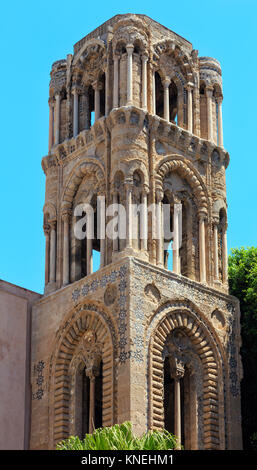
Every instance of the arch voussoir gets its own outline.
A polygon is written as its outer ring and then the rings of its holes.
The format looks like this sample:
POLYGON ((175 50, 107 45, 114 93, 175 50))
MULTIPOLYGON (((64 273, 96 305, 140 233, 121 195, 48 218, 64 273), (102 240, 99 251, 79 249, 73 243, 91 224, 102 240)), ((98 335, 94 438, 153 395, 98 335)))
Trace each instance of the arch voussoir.
POLYGON ((219 384, 219 374, 220 362, 217 347, 209 333, 208 329, 194 313, 187 309, 178 310, 174 304, 173 310, 171 306, 169 306, 158 322, 155 322, 155 327, 150 328, 149 337, 149 362, 151 369, 149 373, 150 378, 151 408, 149 415, 149 426, 153 429, 162 429, 164 425, 163 381, 164 373, 163 364, 164 366, 163 352, 167 338, 172 331, 178 328, 183 329, 194 346, 197 355, 202 365, 203 381, 202 401, 203 411, 203 441, 204 449, 216 449, 220 448, 220 411, 223 405, 220 401, 219 384))

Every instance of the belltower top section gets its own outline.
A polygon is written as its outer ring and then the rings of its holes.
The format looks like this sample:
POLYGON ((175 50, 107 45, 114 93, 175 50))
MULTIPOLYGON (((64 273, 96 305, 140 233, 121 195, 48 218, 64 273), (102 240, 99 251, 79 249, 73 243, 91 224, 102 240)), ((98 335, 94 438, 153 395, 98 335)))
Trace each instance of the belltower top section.
POLYGON ((114 16, 74 45, 74 54, 69 54, 66 59, 54 62, 51 72, 50 91, 50 117, 49 150, 67 139, 77 136, 81 131, 89 129, 93 122, 103 116, 107 116, 113 108, 134 105, 177 125, 193 134, 223 147, 222 113, 221 109, 222 97, 222 87, 221 68, 218 60, 208 57, 198 57, 198 51, 192 48, 192 44, 172 31, 144 15, 126 14, 114 16))
POLYGON ((221 68, 218 60, 208 57, 200 57, 190 42, 144 15, 125 14, 115 16, 75 44, 74 53, 54 63, 51 70, 50 93, 49 152, 42 162, 46 177, 46 202, 44 208, 44 228, 46 235, 46 279, 47 291, 55 290, 92 273, 92 251, 101 252, 101 268, 125 255, 131 255, 167 269, 170 265, 162 223, 156 219, 168 204, 170 225, 176 231, 173 240, 178 240, 176 205, 182 206, 182 240, 180 249, 173 253, 173 272, 227 292, 227 244, 226 240, 227 214, 225 170, 230 159, 223 146, 222 113, 222 87, 221 68), (104 195, 108 207, 111 203, 122 205, 126 208, 125 235, 111 240, 100 239, 96 233, 94 242, 87 240, 86 246, 74 236, 74 228, 77 219, 76 206, 83 202, 91 204, 97 221, 97 198, 104 195), (132 221, 137 219, 131 213, 132 204, 143 205, 144 237, 132 233, 132 221), (156 204, 156 217, 151 221, 146 213, 156 204))

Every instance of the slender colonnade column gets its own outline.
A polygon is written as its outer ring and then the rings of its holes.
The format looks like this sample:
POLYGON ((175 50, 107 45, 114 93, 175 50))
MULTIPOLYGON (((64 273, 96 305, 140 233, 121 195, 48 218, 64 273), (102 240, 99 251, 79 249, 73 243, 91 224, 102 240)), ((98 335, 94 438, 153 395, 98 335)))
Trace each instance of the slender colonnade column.
POLYGON ((126 247, 128 248, 132 248, 132 184, 127 182, 126 187, 126 229, 127 227, 126 234, 126 247))
POLYGON ((45 240, 45 285, 47 285, 49 281, 49 258, 50 240, 50 226, 47 224, 45 224, 43 228, 44 228, 45 240))
POLYGON ((192 95, 193 89, 194 87, 192 83, 188 83, 187 85, 188 99, 188 130, 191 134, 193 131, 193 114, 192 99, 192 95))
POLYGON ((147 54, 143 54, 142 57, 142 108, 146 110, 147 108, 147 64, 148 58, 147 54))
POLYGON ((173 272, 177 274, 180 274, 180 255, 179 250, 180 246, 180 218, 182 207, 180 201, 174 204, 174 226, 173 230, 174 234, 173 245, 173 272))
POLYGON ((78 91, 75 87, 72 91, 74 99, 73 102, 73 137, 76 137, 78 134, 78 91))
POLYGON ((228 268, 227 253, 227 223, 225 223, 222 229, 222 262, 223 282, 226 283, 227 281, 227 272, 228 268))
POLYGON ((54 115, 54 104, 52 100, 53 99, 49 99, 49 152, 50 152, 53 145, 53 133, 54 115))
POLYGON ((128 106, 133 105, 133 84, 132 80, 133 74, 133 53, 134 47, 131 43, 126 46, 127 54, 127 101, 126 105, 128 106))
POLYGON ((85 87, 84 96, 85 94, 85 130, 89 130, 90 128, 90 123, 91 125, 90 118, 89 99, 89 88, 87 87, 85 87))
POLYGON ((49 281, 51 282, 55 282, 56 278, 56 220, 51 220, 49 221, 50 229, 50 277, 49 281))
POLYGON ((60 98, 60 93, 57 93, 55 96, 55 131, 54 144, 57 145, 59 144, 60 138, 60 102, 61 96, 60 98))
POLYGON ((142 194, 142 218, 141 225, 142 223, 141 243, 141 249, 145 251, 147 251, 148 230, 148 221, 147 202, 147 194, 148 192, 146 188, 144 188, 142 194))
POLYGON ((119 105, 119 85, 118 87, 119 81, 119 56, 118 54, 114 54, 114 72, 113 91, 113 108, 117 108, 119 105))
POLYGON ((200 274, 200 282, 205 283, 206 283, 206 263, 205 242, 205 227, 206 213, 203 211, 199 211, 198 215, 199 225, 199 254, 200 274))
POLYGON ((93 83, 94 92, 94 96, 95 112, 95 121, 100 118, 100 90, 101 88, 100 83, 98 83, 97 81, 93 83))
POLYGON ((65 285, 69 284, 69 227, 70 213, 67 211, 62 214, 63 226, 63 285, 65 285))
MULTIPOLYGON (((113 238, 113 251, 116 252, 118 251, 118 247, 119 241, 118 235, 116 238, 113 238)), ((113 205, 117 206, 118 202, 118 195, 116 191, 114 191, 113 194, 113 205)), ((119 225, 118 227, 118 234, 119 232, 119 225)), ((118 221, 119 223, 119 220, 118 221)))
POLYGON ((181 430, 181 379, 183 379, 185 371, 184 365, 181 359, 175 356, 171 356, 170 358, 171 372, 171 376, 174 380, 174 433, 178 439, 178 450, 181 446, 181 439, 182 435, 181 430))
POLYGON ((93 271, 93 243, 94 229, 93 225, 94 221, 93 216, 92 214, 88 212, 87 214, 86 225, 86 230, 87 238, 86 242, 87 250, 87 275, 91 274, 93 271))
POLYGON ((168 121, 170 120, 170 118, 169 113, 170 115, 169 108, 169 91, 170 79, 166 78, 163 82, 164 92, 164 119, 168 121))
POLYGON ((90 381, 90 385, 89 404, 89 433, 91 433, 94 431, 95 425, 95 376, 94 372, 90 369, 88 372, 86 369, 86 375, 89 377, 90 381))
POLYGON ((153 68, 152 73, 152 104, 153 114, 156 114, 156 93, 155 76, 155 71, 153 68))
POLYGON ((155 221, 156 227, 155 225, 156 241, 156 262, 158 266, 163 266, 163 226, 162 207, 162 203, 163 195, 162 191, 157 190, 156 193, 156 216, 155 221))
POLYGON ((223 130, 222 113, 222 97, 218 97, 218 133, 218 145, 221 147, 223 147, 223 130))
POLYGON ((106 241, 105 236, 106 236, 105 225, 105 197, 103 193, 100 198, 99 210, 100 218, 100 268, 104 267, 105 263, 105 245, 106 241))
POLYGON ((208 136, 208 140, 213 141, 212 119, 212 101, 213 91, 213 87, 206 87, 207 106, 207 120, 208 136))
POLYGON ((218 281, 219 279, 219 275, 218 256, 218 230, 219 218, 217 218, 215 217, 213 221, 214 241, 213 239, 214 249, 214 281, 218 281))

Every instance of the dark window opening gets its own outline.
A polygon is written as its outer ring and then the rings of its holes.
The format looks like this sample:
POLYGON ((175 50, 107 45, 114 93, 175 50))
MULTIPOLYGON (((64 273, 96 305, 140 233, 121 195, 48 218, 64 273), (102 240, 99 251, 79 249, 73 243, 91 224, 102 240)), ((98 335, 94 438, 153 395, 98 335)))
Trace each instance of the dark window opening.
POLYGON ((103 379, 102 368, 103 370, 102 362, 102 360, 99 367, 99 375, 96 377, 95 382, 95 427, 96 429, 100 427, 102 427, 102 397, 103 379))
POLYGON ((89 431, 89 410, 90 390, 90 381, 89 377, 86 376, 86 373, 85 368, 82 374, 82 437, 84 437, 86 433, 90 432, 89 431))
POLYGON ((170 358, 166 357, 164 363, 164 428, 169 432, 174 434, 174 408, 175 404, 174 397, 174 379, 172 379, 170 373, 170 368, 169 359, 170 358))
POLYGON ((101 86, 100 93, 100 116, 104 116, 105 114, 105 92, 106 94, 105 87, 105 74, 102 74, 99 81, 101 86))
POLYGON ((155 72, 155 89, 156 109, 156 114, 161 117, 163 117, 164 113, 164 91, 161 78, 158 72, 155 72))

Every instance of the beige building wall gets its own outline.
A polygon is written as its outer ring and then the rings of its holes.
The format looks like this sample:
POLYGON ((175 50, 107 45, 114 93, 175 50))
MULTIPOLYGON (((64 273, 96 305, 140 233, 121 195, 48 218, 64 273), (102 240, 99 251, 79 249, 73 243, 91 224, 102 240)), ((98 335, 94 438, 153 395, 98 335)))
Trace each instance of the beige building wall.
POLYGON ((1 280, 0 281, 0 424, 0 450, 11 450, 16 449, 20 450, 28 448, 30 420, 30 393, 29 376, 30 370, 29 366, 30 362, 30 321, 31 305, 33 301, 41 296, 36 293, 1 280))

